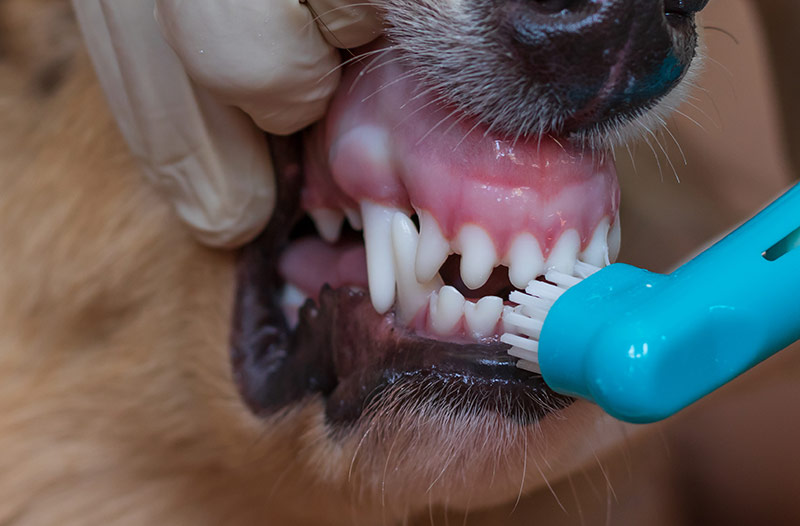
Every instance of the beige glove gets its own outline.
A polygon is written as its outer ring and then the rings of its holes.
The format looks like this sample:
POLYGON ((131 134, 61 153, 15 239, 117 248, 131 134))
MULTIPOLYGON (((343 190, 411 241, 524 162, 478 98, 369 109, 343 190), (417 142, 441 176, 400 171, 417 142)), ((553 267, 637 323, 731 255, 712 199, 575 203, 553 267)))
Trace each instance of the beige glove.
POLYGON ((381 33, 381 23, 370 5, 356 0, 184 0, 73 0, 89 51, 117 121, 134 155, 142 164, 148 178, 171 200, 178 214, 201 242, 220 247, 235 247, 255 237, 268 221, 274 207, 275 185, 270 156, 261 129, 282 135, 299 130, 321 117, 339 80, 339 53, 334 47, 353 47, 367 43, 381 33))

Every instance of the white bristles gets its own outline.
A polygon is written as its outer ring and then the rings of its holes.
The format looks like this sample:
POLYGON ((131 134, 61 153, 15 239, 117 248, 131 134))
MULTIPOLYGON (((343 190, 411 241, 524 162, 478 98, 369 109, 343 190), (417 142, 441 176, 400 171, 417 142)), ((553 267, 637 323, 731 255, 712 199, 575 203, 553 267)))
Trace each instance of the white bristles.
POLYGON ((501 336, 501 342, 508 344, 527 352, 537 354, 538 352, 538 341, 533 340, 517 335, 509 333, 506 333, 501 336))
POLYGON ((516 364, 518 368, 537 374, 541 374, 541 370, 537 362, 533 362, 521 359, 516 364))
POLYGON ((520 291, 512 291, 508 301, 515 303, 516 307, 507 307, 502 317, 507 331, 499 340, 511 346, 507 354, 519 359, 517 363, 518 368, 540 374, 538 355, 539 341, 545 318, 553 305, 564 292, 600 270, 598 267, 580 261, 575 264, 574 276, 554 270, 547 271, 544 277, 545 281, 534 280, 529 283, 524 292, 520 291))
POLYGON ((546 300, 551 300, 551 302, 555 302, 566 290, 551 284, 539 281, 531 281, 524 291, 528 294, 546 300))
POLYGON ((573 286, 581 282, 582 280, 581 278, 566 274, 554 270, 550 270, 545 275, 545 279, 549 282, 553 283, 559 287, 564 289, 568 289, 573 286))
POLYGON ((589 277, 600 270, 601 270, 601 267, 597 267, 584 262, 578 261, 575 266, 574 271, 575 276, 580 278, 585 279, 589 277))

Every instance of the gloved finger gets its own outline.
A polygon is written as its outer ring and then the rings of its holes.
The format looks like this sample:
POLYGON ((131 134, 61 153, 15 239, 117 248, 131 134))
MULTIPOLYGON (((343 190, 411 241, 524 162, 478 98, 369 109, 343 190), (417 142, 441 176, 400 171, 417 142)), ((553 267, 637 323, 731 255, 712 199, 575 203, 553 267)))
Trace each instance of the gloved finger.
MULTIPOLYGON (((317 26, 314 15, 307 5, 297 0, 157 0, 157 19, 167 40, 181 59, 192 78, 209 89, 223 101, 246 111, 263 130, 278 134, 287 134, 300 130, 323 116, 330 98, 339 82, 339 52, 330 45, 317 26)), ((358 14, 361 8, 335 9, 352 2, 321 0, 318 10, 325 12, 324 19, 334 32, 328 38, 354 44, 370 37, 362 27, 373 26, 369 16, 358 14), (357 38, 348 38, 350 29, 357 38)))
POLYGON ((189 226, 200 241, 216 247, 235 247, 255 237, 267 222, 273 210, 275 198, 275 184, 270 155, 263 135, 242 111, 221 105, 211 94, 191 82, 177 57, 162 37, 153 17, 154 0, 74 0, 74 6, 93 61, 115 117, 133 153, 143 166, 147 176, 171 201, 180 218, 189 226))

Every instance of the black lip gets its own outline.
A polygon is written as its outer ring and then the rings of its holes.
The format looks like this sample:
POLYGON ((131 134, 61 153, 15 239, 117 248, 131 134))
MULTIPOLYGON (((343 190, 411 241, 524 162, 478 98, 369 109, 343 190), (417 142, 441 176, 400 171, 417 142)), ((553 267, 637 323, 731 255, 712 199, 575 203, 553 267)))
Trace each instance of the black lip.
POLYGON ((523 423, 529 423, 569 405, 573 400, 557 394, 548 388, 541 377, 516 368, 514 359, 506 354, 507 346, 499 343, 458 345, 420 337, 397 326, 390 319, 375 312, 365 293, 344 288, 335 290, 326 287, 320 293, 318 306, 310 301, 301 309, 297 331, 290 330, 277 300, 281 283, 276 271, 277 257, 288 241, 288 233, 299 216, 299 194, 302 182, 301 145, 299 137, 269 139, 278 177, 278 208, 265 232, 241 251, 238 263, 233 325, 231 337, 231 356, 234 375, 243 399, 255 414, 267 416, 280 412, 309 396, 321 395, 325 398, 327 421, 335 425, 348 425, 360 418, 366 407, 373 405, 391 388, 402 383, 426 384, 443 394, 436 399, 452 408, 469 398, 471 411, 478 409, 493 411, 523 423))

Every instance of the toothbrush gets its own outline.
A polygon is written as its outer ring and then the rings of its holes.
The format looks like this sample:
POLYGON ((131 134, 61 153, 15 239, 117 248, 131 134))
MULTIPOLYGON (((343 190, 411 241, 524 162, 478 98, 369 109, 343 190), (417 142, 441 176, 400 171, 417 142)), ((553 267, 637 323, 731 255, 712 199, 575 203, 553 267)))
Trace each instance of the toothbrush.
POLYGON ((744 225, 672 273, 663 275, 620 263, 600 269, 578 262, 573 276, 550 270, 545 276, 546 282, 532 281, 524 292, 514 291, 509 298, 517 307, 507 307, 503 320, 507 331, 500 340, 512 346, 508 353, 519 359, 518 367, 540 373, 554 391, 592 401, 614 417, 633 423, 647 423, 662 420, 691 404, 800 339, 800 183, 744 225))

